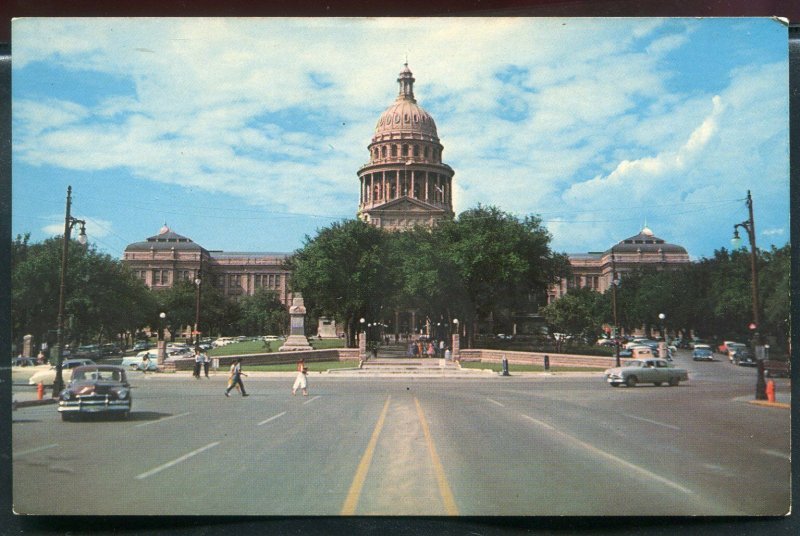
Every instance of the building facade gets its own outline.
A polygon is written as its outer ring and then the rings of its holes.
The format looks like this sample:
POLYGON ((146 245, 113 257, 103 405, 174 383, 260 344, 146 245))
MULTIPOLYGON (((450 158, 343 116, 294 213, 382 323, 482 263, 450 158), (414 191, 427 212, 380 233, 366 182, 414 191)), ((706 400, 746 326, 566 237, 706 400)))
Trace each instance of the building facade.
POLYGON ((399 93, 394 103, 383 112, 378 120, 369 148, 370 161, 358 170, 360 185, 360 198, 357 217, 373 225, 390 230, 405 230, 418 225, 431 226, 441 219, 453 217, 452 200, 452 189, 453 169, 442 162, 443 146, 440 142, 434 120, 416 101, 413 91, 414 78, 406 63, 398 78, 399 93))
POLYGON ((688 253, 682 246, 671 244, 653 234, 652 230, 645 226, 638 234, 622 240, 604 252, 592 252, 584 254, 568 254, 569 260, 572 271, 572 277, 551 287, 548 292, 548 303, 560 298, 571 289, 587 287, 602 293, 611 287, 615 274, 618 279, 637 268, 650 267, 659 270, 677 269, 691 262, 688 253))
POLYGON ((197 277, 201 280, 201 289, 210 284, 225 296, 233 299, 252 294, 262 288, 275 291, 287 310, 291 304, 292 294, 289 289, 289 273, 283 266, 288 255, 284 253, 242 253, 207 250, 187 237, 177 234, 165 225, 157 235, 127 246, 124 253, 123 261, 152 291, 170 288, 179 280, 194 282, 197 277))

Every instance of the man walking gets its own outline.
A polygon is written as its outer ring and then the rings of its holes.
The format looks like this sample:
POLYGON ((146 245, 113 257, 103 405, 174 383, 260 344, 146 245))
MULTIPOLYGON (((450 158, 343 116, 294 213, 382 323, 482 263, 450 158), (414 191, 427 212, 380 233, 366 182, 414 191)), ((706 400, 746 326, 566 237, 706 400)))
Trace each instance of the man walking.
POLYGON ((203 362, 203 355, 201 354, 199 346, 196 346, 194 350, 194 357, 195 361, 194 365, 193 374, 196 380, 200 378, 200 373, 203 362))
POLYGON ((245 375, 241 369, 241 358, 236 358, 233 363, 230 370, 230 375, 227 388, 225 391, 225 396, 230 397, 229 391, 238 385, 244 398, 244 396, 249 396, 246 391, 240 376, 245 375))

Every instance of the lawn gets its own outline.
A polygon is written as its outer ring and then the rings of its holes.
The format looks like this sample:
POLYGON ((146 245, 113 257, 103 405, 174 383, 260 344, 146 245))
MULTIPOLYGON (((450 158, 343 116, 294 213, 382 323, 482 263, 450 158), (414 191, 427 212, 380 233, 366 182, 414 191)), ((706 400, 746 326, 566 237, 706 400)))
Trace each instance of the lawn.
MULTIPOLYGON (((332 369, 349 368, 358 368, 358 360, 346 360, 344 361, 332 361, 307 363, 306 365, 310 372, 318 372, 332 369)), ((245 371, 281 372, 287 372, 296 371, 296 363, 290 363, 288 364, 264 365, 251 365, 246 366, 245 371)))
MULTIPOLYGON (((488 369, 497 372, 502 372, 502 364, 489 362, 485 363, 479 362, 461 362, 462 368, 481 369, 488 369)), ((606 369, 600 367, 569 367, 561 366, 559 367, 551 366, 549 372, 598 372, 606 369)), ((544 367, 541 365, 531 365, 509 364, 509 372, 544 372, 544 367)))
MULTIPOLYGON (((233 355, 241 355, 271 352, 277 352, 284 343, 282 340, 265 342, 261 340, 237 342, 228 345, 211 349, 207 352, 210 357, 217 357, 233 355)), ((315 350, 334 348, 343 348, 345 341, 342 339, 313 339, 308 341, 315 350)))

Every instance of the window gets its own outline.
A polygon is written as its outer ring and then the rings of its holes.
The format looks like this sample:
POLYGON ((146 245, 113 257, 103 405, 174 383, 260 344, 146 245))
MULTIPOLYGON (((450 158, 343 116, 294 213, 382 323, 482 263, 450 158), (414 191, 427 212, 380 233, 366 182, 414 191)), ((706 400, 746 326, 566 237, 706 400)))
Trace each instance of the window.
POLYGON ((408 156, 408 151, 409 149, 408 145, 404 144, 403 146, 402 144, 402 156, 408 156))
POLYGON ((391 155, 392 157, 396 157, 397 155, 397 147, 396 145, 392 145, 391 148, 391 155))
POLYGON ((385 146, 381 148, 382 157, 385 158, 386 158, 387 154, 387 150, 385 146))
POLYGON ((153 285, 169 285, 170 280, 169 275, 169 270, 161 270, 155 269, 157 270, 153 270, 152 277, 153 275, 153 285))
POLYGON ((424 148, 424 158, 426 158, 427 159, 429 155, 429 149, 426 145, 424 148))
POLYGON ((418 157, 420 154, 419 145, 414 145, 413 148, 413 155, 414 157, 418 157))
POLYGON ((229 275, 229 287, 241 287, 241 276, 238 274, 233 274, 229 275))

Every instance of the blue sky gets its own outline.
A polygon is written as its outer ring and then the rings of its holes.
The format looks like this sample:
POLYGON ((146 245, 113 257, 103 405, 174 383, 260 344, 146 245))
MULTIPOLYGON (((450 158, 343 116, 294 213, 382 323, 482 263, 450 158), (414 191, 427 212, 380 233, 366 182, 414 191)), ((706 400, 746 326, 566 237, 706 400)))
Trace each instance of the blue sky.
POLYGON ((788 113, 788 54, 786 26, 770 19, 528 19, 524 18, 370 19, 19 19, 12 22, 12 233, 31 233, 34 242, 62 232, 67 184, 73 186, 73 215, 87 220, 88 239, 113 257, 121 257, 126 245, 156 234, 164 223, 210 250, 290 252, 302 246, 304 237, 337 220, 354 217, 358 203, 357 169, 368 160, 367 148, 378 118, 398 94, 396 79, 406 57, 416 79, 415 97, 435 119, 444 150, 443 160, 455 170, 454 200, 456 213, 483 202, 518 215, 539 214, 553 236, 553 249, 570 253, 604 250, 648 225, 658 237, 685 246, 693 258, 712 255, 716 248, 729 247, 734 225, 748 218, 743 198, 752 190, 760 248, 789 242, 788 113))

